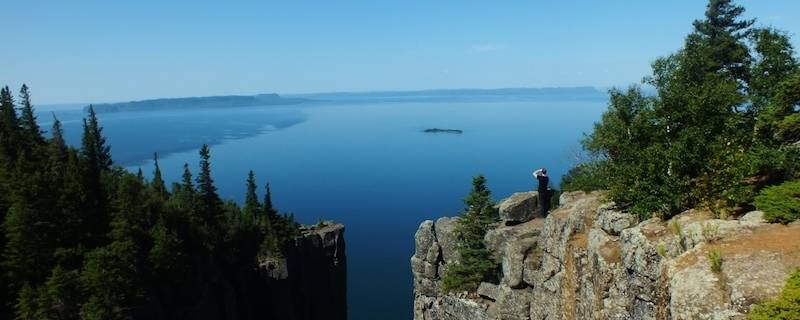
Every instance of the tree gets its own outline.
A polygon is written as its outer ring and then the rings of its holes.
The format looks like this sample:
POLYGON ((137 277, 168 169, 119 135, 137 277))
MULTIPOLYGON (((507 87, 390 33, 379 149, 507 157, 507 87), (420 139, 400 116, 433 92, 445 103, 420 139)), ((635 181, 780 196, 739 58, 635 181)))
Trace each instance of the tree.
POLYGON ((258 197, 256 193, 256 188, 257 188, 255 180, 254 172, 249 170, 247 181, 246 180, 247 188, 243 212, 247 217, 254 218, 258 216, 260 211, 262 211, 261 205, 259 202, 258 197))
POLYGON ((103 128, 99 124, 97 117, 92 105, 88 107, 89 118, 84 120, 84 131, 82 143, 82 152, 90 168, 99 172, 108 170, 111 168, 112 162, 110 151, 110 146, 106 145, 106 140, 102 133, 103 128))
POLYGON ((11 94, 7 87, 0 90, 0 207, 0 318, 35 319, 88 319, 181 318, 192 317, 200 308, 192 304, 203 294, 219 289, 219 285, 259 277, 256 264, 260 246, 266 242, 271 253, 278 252, 283 241, 297 234, 297 225, 291 216, 279 216, 271 206, 264 208, 257 200, 254 174, 249 174, 246 215, 235 202, 229 201, 223 204, 211 178, 208 146, 201 148, 201 162, 196 186, 188 165, 184 165, 183 181, 173 184, 172 193, 165 187, 156 155, 153 179, 146 182, 139 169, 138 174, 112 167, 110 149, 107 145, 93 108, 88 109, 80 150, 66 145, 62 124, 55 118, 51 137, 38 142, 33 132, 38 130, 28 90, 25 86, 20 94, 23 116, 18 119, 11 94), (278 239, 267 219, 270 214, 280 218, 284 238, 278 239))
POLYGON ((163 199, 167 199, 169 196, 165 183, 163 179, 158 160, 158 154, 154 152, 154 165, 153 178, 150 185, 153 190, 155 194, 163 199))
POLYGON ((36 145, 40 145, 44 143, 44 139, 41 134, 41 131, 36 121, 36 117, 34 114, 34 109, 30 98, 31 98, 29 89, 27 85, 23 84, 20 90, 19 96, 22 107, 19 121, 24 137, 24 141, 36 145))
POLYGON ((20 129, 15 106, 14 100, 9 88, 7 86, 0 89, 0 157, 6 164, 10 164, 16 160, 18 149, 18 137, 20 129))
POLYGON ((109 171, 111 164, 110 147, 105 144, 105 139, 102 135, 102 131, 92 106, 88 107, 89 118, 83 120, 83 129, 81 153, 82 183, 82 209, 89 218, 82 221, 89 225, 85 240, 91 247, 98 245, 107 233, 109 218, 106 213, 108 209, 108 201, 107 186, 103 182, 103 175, 109 171))
POLYGON ((222 202, 217 193, 211 174, 210 151, 207 145, 203 145, 199 151, 200 157, 200 170, 196 179, 197 187, 197 194, 199 207, 199 211, 206 224, 213 229, 216 229, 216 223, 222 219, 222 202))
MULTIPOLYGON (((587 168, 602 169, 608 176, 609 195, 616 203, 645 218, 655 214, 668 216, 694 206, 706 206, 719 211, 749 206, 758 189, 766 184, 777 183, 792 176, 798 160, 797 153, 783 147, 795 136, 791 128, 799 128, 790 111, 797 103, 779 103, 782 89, 795 87, 789 81, 797 68, 788 39, 783 33, 769 29, 752 29, 753 21, 741 19, 744 9, 728 0, 710 0, 704 18, 694 22, 694 31, 687 36, 683 48, 674 54, 658 59, 652 65, 652 75, 645 80, 656 89, 657 95, 649 98, 634 86, 626 91, 612 90, 608 110, 583 142, 584 148, 606 163, 603 167, 585 166, 574 172, 582 179, 593 178, 587 168)), ((582 188, 594 187, 590 183, 582 188)))
POLYGON ((476 289, 481 282, 496 275, 497 266, 492 257, 492 252, 486 248, 483 240, 490 225, 498 219, 498 213, 491 198, 491 193, 486 184, 485 176, 480 175, 473 178, 472 189, 464 201, 466 208, 460 217, 455 231, 458 239, 458 249, 461 256, 461 262, 448 267, 442 279, 444 292, 462 290, 471 291, 476 289))

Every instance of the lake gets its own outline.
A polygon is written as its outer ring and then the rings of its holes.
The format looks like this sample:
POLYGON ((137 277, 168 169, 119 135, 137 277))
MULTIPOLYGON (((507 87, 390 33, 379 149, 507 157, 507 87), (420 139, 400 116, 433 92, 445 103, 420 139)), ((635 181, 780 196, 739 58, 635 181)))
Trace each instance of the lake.
MULTIPOLYGON (((580 146, 579 141, 605 109, 606 102, 600 99, 557 101, 467 101, 455 99, 451 102, 387 102, 331 103, 320 105, 203 110, 188 112, 133 112, 98 114, 116 162, 134 171, 140 168, 149 176, 152 170, 152 152, 159 152, 162 171, 167 182, 178 181, 185 161, 197 172, 197 151, 202 143, 211 144, 213 176, 223 198, 243 201, 248 170, 254 170, 263 193, 263 183, 268 181, 272 188, 274 204, 283 212, 293 212, 300 223, 313 224, 322 218, 345 223, 348 261, 348 298, 350 319, 412 319, 412 277, 409 260, 414 251, 414 232, 423 220, 458 214, 463 207, 462 200, 469 190, 472 176, 485 174, 496 200, 515 192, 531 190, 537 186, 530 172, 539 167, 547 167, 556 187, 561 176, 573 163, 580 146), (422 132, 429 128, 463 129, 463 134, 422 132)), ((70 143, 79 144, 82 111, 56 111, 63 123, 70 143)), ((51 117, 42 111, 40 117, 44 127, 51 117)))

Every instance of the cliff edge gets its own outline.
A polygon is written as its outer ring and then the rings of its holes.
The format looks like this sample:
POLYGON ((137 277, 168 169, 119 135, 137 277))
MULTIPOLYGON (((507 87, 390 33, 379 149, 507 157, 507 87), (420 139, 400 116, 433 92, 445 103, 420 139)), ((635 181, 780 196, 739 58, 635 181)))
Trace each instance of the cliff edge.
MULTIPOLYGON (((476 293, 442 293, 440 279, 448 266, 459 261, 454 229, 458 218, 441 218, 422 222, 415 236, 416 249, 411 261, 414 280, 414 320, 490 319, 742 319, 753 305, 777 296, 790 272, 800 266, 800 223, 781 225, 764 223, 762 212, 753 211, 736 220, 713 219, 710 213, 699 210, 689 210, 666 221, 655 218, 641 222, 634 216, 616 209, 613 203, 606 203, 601 192, 574 192, 561 195, 560 206, 544 219, 535 212, 516 212, 514 216, 526 216, 532 219, 515 224, 499 222, 488 231, 484 241, 502 265, 502 274, 499 283, 481 283, 476 293)), ((535 206, 514 203, 535 203, 537 194, 529 191, 499 203, 502 218, 510 210, 535 210, 535 206)))

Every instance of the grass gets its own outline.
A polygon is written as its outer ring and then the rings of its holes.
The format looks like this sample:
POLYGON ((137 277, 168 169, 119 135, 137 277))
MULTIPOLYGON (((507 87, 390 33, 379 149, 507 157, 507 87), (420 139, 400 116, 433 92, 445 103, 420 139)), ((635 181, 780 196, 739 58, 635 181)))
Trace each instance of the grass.
POLYGON ((719 239, 720 235, 719 234, 719 224, 712 222, 704 222, 701 227, 701 231, 704 239, 709 242, 713 242, 719 239))
POLYGON ((709 260, 711 264, 710 268, 713 273, 719 274, 722 270, 723 259, 721 254, 719 250, 717 249, 710 249, 707 253, 707 257, 709 260))
POLYGON ((659 243, 657 246, 656 250, 659 255, 660 256, 664 258, 668 258, 665 245, 663 243, 659 243))

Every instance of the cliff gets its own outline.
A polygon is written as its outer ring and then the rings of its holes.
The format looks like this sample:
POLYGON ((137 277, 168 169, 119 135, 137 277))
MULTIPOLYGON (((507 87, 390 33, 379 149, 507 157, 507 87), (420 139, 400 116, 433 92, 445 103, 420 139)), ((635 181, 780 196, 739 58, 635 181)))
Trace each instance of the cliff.
MULTIPOLYGON (((326 222, 319 226, 301 228, 301 235, 286 247, 284 256, 259 257, 257 269, 227 273, 225 278, 209 284, 213 292, 201 294, 202 298, 194 303, 192 309, 180 315, 173 314, 164 318, 223 319, 262 319, 315 320, 322 319, 343 320, 347 319, 346 289, 346 263, 344 233, 344 225, 326 222)), ((149 316, 143 318, 156 318, 149 316)))
POLYGON ((778 295, 789 272, 800 266, 800 222, 784 226, 764 223, 761 212, 751 212, 736 220, 712 219, 710 213, 691 209, 665 222, 655 218, 640 222, 636 217, 616 209, 612 203, 605 203, 602 193, 568 193, 561 196, 561 206, 542 219, 535 210, 536 192, 516 194, 498 205, 504 220, 490 229, 484 240, 503 267, 499 283, 482 283, 476 293, 441 293, 439 279, 448 266, 459 261, 455 240, 454 227, 458 218, 443 218, 422 222, 415 236, 416 250, 411 262, 414 279, 414 320, 476 319, 742 319, 753 305, 778 295), (713 259, 716 253, 721 259, 713 259))

